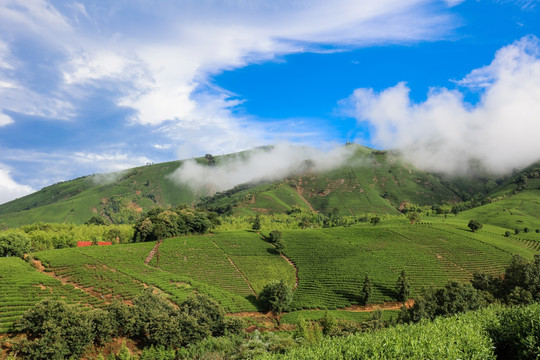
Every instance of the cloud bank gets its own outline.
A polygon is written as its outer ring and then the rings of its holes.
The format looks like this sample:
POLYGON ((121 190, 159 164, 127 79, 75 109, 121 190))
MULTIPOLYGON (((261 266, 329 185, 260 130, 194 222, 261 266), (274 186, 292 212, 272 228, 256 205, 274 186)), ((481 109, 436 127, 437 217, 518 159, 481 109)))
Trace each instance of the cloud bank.
POLYGON ((247 183, 256 183, 264 181, 277 181, 306 170, 315 171, 324 171, 339 167, 352 155, 353 147, 338 147, 326 152, 312 148, 295 146, 286 144, 281 144, 270 148, 257 149, 246 153, 238 154, 232 157, 222 158, 216 166, 201 165, 193 160, 185 161, 180 168, 170 175, 171 180, 179 184, 187 185, 196 191, 206 194, 212 194, 232 188, 237 185, 247 183))
POLYGON ((480 100, 475 104, 465 103, 462 91, 443 88, 432 88, 425 101, 420 103, 413 103, 409 96, 409 88, 403 82, 377 93, 371 89, 358 89, 341 105, 360 121, 368 123, 372 129, 372 140, 377 146, 401 150, 417 166, 430 170, 461 174, 467 172, 471 163, 480 161, 484 168, 493 173, 505 173, 516 167, 526 166, 540 159, 540 42, 538 38, 529 35, 497 51, 491 64, 473 71, 456 83, 470 91, 481 91, 480 100))

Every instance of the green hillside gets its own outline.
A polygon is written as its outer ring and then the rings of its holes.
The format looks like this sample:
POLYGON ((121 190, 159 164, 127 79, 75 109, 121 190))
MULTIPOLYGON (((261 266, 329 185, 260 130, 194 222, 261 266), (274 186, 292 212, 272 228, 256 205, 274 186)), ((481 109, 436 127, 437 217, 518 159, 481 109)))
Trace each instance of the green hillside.
POLYGON ((399 274, 403 269, 408 273, 414 296, 423 287, 440 287, 452 280, 468 282, 476 271, 500 275, 514 253, 530 259, 540 250, 540 234, 534 234, 538 239, 526 241, 516 237, 504 238, 504 228, 488 225, 474 234, 466 226, 467 222, 456 218, 432 217, 429 223, 412 225, 404 219, 397 218, 383 221, 377 226, 366 224, 344 227, 283 231, 285 254, 291 262, 286 261, 258 233, 251 231, 223 231, 207 235, 166 239, 152 257, 148 258, 156 244, 152 242, 109 246, 49 250, 32 254, 44 267, 42 274, 28 263, 12 258, 0 258, 0 277, 3 287, 11 289, 0 293, 0 328, 5 330, 14 319, 35 303, 44 298, 64 298, 83 307, 100 307, 115 299, 129 302, 146 287, 154 287, 178 305, 194 292, 207 294, 222 304, 228 312, 259 311, 256 297, 267 283, 275 279, 284 279, 291 287, 298 281, 292 304, 294 309, 336 309, 359 303, 363 279, 367 273, 372 282, 373 292, 370 302, 396 301, 395 285, 399 274), (13 268, 22 276, 14 276, 13 268), (27 297, 28 290, 36 295, 27 297))
MULTIPOLYGON (((353 155, 338 167, 332 170, 320 172, 308 168, 301 174, 292 174, 281 181, 242 185, 206 198, 203 193, 197 193, 188 186, 173 182, 169 176, 182 165, 181 161, 171 162, 135 168, 120 173, 88 176, 49 186, 37 192, 0 206, 0 223, 13 227, 40 221, 49 222, 82 224, 94 215, 99 215, 113 223, 132 223, 144 212, 156 206, 167 207, 182 203, 199 205, 218 212, 236 215, 252 215, 258 213, 285 213, 295 206, 325 214, 356 215, 371 213, 380 214, 396 214, 399 208, 409 203, 421 205, 439 205, 443 203, 454 203, 478 193, 485 193, 489 178, 449 179, 414 168, 395 153, 377 151, 354 144, 349 145, 353 155)), ((214 157, 212 165, 219 166, 229 158, 249 158, 250 152, 214 157)), ((197 162, 204 166, 210 166, 207 158, 197 158, 197 162)))
POLYGON ((527 236, 523 229, 527 228, 532 232, 540 228, 540 190, 526 190, 516 194, 488 204, 459 213, 458 217, 464 219, 476 219, 483 223, 497 225, 508 229, 514 232, 515 228, 521 231, 520 236, 527 236))

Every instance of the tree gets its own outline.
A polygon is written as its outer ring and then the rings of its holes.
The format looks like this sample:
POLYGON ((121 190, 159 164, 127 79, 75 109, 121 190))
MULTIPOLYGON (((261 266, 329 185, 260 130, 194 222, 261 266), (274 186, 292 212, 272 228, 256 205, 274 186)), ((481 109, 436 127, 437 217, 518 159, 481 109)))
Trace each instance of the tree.
POLYGON ((469 284, 461 284, 456 282, 452 282, 447 284, 443 289, 432 290, 425 294, 423 298, 418 299, 410 310, 410 316, 412 321, 418 321, 424 318, 432 319, 438 316, 446 316, 471 310, 477 310, 485 305, 485 301, 481 293, 469 284))
POLYGON ((206 161, 207 159, 208 165, 209 166, 215 166, 216 164, 216 162, 214 156, 210 154, 206 154, 205 157, 206 161))
POLYGON ((85 225, 107 225, 107 223, 103 217, 94 215, 90 219, 85 222, 85 225))
POLYGON ((371 282, 368 275, 366 273, 362 288, 361 297, 361 302, 364 306, 365 305, 367 304, 371 296, 371 282))
POLYGON ((283 253, 285 248, 285 244, 283 240, 281 239, 274 243, 274 245, 276 250, 281 254, 283 253))
POLYGON ((371 222, 374 226, 378 224, 380 221, 381 220, 380 217, 376 216, 370 218, 370 224, 371 222))
POLYGON ((0 257, 5 257, 14 256, 22 258, 30 249, 30 242, 28 238, 24 234, 20 233, 9 233, 7 234, 0 234, 0 257))
POLYGON ((290 304, 292 301, 292 291, 290 287, 282 280, 278 281, 274 281, 266 285, 261 292, 259 296, 259 300, 265 310, 274 312, 276 315, 288 309, 290 304))
POLYGON ((415 224, 415 222, 421 221, 421 218, 418 212, 414 211, 415 212, 410 212, 407 217, 411 223, 411 224, 415 224))
POLYGON ((396 291, 398 295, 398 300, 403 302, 407 301, 410 295, 410 285, 405 270, 402 270, 402 271, 397 281, 396 286, 396 291))
POLYGON ((282 238, 282 233, 278 230, 273 230, 269 233, 268 240, 269 242, 273 244, 275 244, 281 240, 282 238))
POLYGON ((483 226, 479 221, 475 220, 470 220, 468 224, 468 226, 471 230, 472 232, 476 232, 476 231, 481 229, 483 226))
POLYGON ((257 214, 253 221, 252 225, 252 229, 257 231, 261 229, 261 221, 260 216, 261 215, 257 214))
POLYGON ((23 341, 21 345, 21 352, 24 359, 58 359, 79 358, 86 348, 91 345, 95 338, 94 328, 91 316, 79 311, 74 307, 66 305, 65 302, 53 300, 43 300, 25 313, 14 325, 18 331, 27 335, 28 340, 23 341))

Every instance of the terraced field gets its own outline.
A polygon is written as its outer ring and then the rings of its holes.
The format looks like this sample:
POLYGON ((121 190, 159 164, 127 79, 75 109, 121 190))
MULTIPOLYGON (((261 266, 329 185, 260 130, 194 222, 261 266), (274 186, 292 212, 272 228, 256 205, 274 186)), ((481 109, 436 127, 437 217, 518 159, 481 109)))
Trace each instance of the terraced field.
POLYGON ((15 320, 19 318, 24 312, 43 299, 61 299, 71 304, 80 304, 83 308, 101 306, 103 301, 90 295, 86 292, 80 290, 69 284, 64 285, 58 280, 36 271, 34 267, 19 258, 12 257, 10 258, 0 258, 0 333, 7 332, 15 320))
POLYGON ((369 225, 321 230, 287 231, 284 235, 286 245, 286 254, 298 265, 300 282, 293 301, 293 307, 297 309, 308 308, 342 308, 358 302, 361 295, 362 283, 366 273, 370 277, 372 284, 372 293, 371 302, 393 301, 396 297, 395 286, 399 273, 404 269, 408 273, 414 296, 422 287, 441 286, 452 280, 465 282, 471 279, 474 272, 483 272, 500 275, 511 259, 512 254, 519 254, 531 259, 537 249, 515 239, 509 239, 483 232, 473 233, 454 225, 413 225, 405 224, 374 227, 369 225))
MULTIPOLYGON (((430 223, 411 225, 405 220, 395 218, 374 226, 370 224, 324 229, 288 230, 283 232, 285 254, 293 264, 281 256, 258 233, 251 231, 225 231, 214 234, 165 239, 157 249, 155 243, 141 243, 100 247, 70 248, 39 252, 32 255, 44 265, 43 274, 24 261, 14 258, 0 258, 0 331, 5 332, 14 319, 36 302, 45 297, 64 298, 73 303, 79 303, 84 307, 100 307, 115 299, 129 302, 146 287, 153 287, 167 295, 173 303, 181 303, 193 292, 205 293, 220 302, 228 312, 258 311, 256 296, 269 281, 283 278, 291 287, 298 281, 293 300, 293 309, 331 309, 344 308, 359 302, 364 276, 368 273, 372 284, 371 304, 396 300, 395 286, 399 273, 404 269, 408 274, 414 296, 424 287, 439 287, 452 280, 467 282, 476 271, 500 275, 514 253, 530 259, 540 250, 538 242, 513 236, 503 237, 504 228, 486 226, 475 234, 468 230, 465 222, 456 218, 430 218, 430 223)), ((359 318, 366 315, 354 315, 359 318)))
POLYGON ((63 249, 36 253, 35 257, 41 261, 48 271, 68 282, 77 284, 91 294, 97 297, 108 301, 114 298, 129 301, 140 292, 143 287, 153 286, 168 294, 172 302, 181 303, 194 291, 206 293, 221 303, 230 312, 257 311, 255 297, 270 279, 284 279, 292 286, 295 281, 295 271, 286 261, 278 255, 268 243, 264 242, 259 234, 251 232, 226 232, 213 235, 184 237, 165 240, 147 266, 144 261, 155 245, 154 243, 143 243, 105 247, 95 247, 63 249))

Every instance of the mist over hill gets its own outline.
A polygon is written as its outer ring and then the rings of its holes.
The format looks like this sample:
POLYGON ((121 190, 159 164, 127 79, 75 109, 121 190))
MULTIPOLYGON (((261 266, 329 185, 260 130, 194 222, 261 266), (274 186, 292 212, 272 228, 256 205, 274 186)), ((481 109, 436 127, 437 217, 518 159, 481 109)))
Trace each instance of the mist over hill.
POLYGON ((115 173, 88 176, 52 185, 32 194, 0 206, 0 223, 16 226, 39 221, 52 222, 83 223, 96 214, 113 223, 130 223, 139 218, 143 213, 156 206, 173 207, 181 203, 195 206, 202 203, 206 207, 230 214, 254 215, 263 211, 267 213, 281 213, 289 211, 295 206, 322 213, 337 211, 344 215, 358 215, 370 213, 396 213, 399 207, 407 203, 429 206, 459 202, 479 193, 486 194, 486 183, 494 178, 480 172, 473 177, 455 178, 418 169, 396 152, 375 150, 355 144, 350 144, 326 151, 281 144, 275 146, 263 147, 244 152, 220 156, 208 154, 204 157, 143 166, 115 173))

